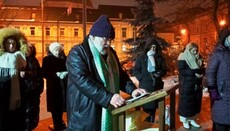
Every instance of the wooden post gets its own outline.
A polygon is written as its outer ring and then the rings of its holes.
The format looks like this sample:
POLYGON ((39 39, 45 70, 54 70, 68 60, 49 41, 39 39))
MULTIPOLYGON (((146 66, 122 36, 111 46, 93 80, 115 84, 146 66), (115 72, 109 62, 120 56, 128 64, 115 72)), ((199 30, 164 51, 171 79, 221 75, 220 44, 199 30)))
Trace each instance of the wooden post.
POLYGON ((161 97, 158 101, 159 111, 159 131, 165 131, 165 97, 164 97, 162 99, 161 97))
POLYGON ((118 113, 119 117, 119 131, 126 131, 125 128, 125 126, 126 122, 125 124, 126 117, 126 113, 124 112, 119 115, 118 113))
POLYGON ((170 95, 170 131, 174 131, 175 129, 175 96, 176 98, 175 92, 172 92, 170 95))

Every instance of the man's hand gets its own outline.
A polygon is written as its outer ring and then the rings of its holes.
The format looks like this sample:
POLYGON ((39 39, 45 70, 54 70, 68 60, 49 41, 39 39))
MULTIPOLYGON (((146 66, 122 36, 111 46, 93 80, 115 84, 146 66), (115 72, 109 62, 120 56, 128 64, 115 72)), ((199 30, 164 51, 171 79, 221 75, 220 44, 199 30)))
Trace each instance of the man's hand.
POLYGON ((125 99, 123 98, 118 94, 114 94, 110 102, 110 104, 114 106, 116 108, 123 105, 124 103, 125 105, 125 99))
POLYGON ((145 89, 137 88, 139 89, 135 89, 132 93, 132 97, 135 97, 141 94, 143 94, 147 93, 145 89))

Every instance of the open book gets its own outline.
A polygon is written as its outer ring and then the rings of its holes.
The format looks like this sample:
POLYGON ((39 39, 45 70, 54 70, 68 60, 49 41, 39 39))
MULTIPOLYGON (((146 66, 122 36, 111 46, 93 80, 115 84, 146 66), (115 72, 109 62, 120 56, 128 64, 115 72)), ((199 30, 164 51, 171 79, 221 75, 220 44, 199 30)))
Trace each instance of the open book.
POLYGON ((139 96, 131 98, 132 99, 127 99, 126 102, 126 104, 133 102, 136 100, 148 95, 152 93, 148 92, 147 93, 141 94, 139 96))

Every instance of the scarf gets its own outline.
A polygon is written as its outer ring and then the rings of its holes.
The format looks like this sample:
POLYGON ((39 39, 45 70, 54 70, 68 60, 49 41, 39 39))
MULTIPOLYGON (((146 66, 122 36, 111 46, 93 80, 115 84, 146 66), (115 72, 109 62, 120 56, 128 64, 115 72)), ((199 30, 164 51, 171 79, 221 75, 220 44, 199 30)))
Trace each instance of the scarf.
POLYGON ((155 51, 151 50, 147 52, 148 59, 148 63, 147 68, 148 72, 153 72, 157 69, 154 68, 156 68, 155 57, 154 59, 155 51))
MULTIPOLYGON (((186 47, 185 51, 179 55, 178 60, 185 60, 188 65, 191 69, 199 69, 201 67, 202 63, 202 58, 201 60, 200 56, 198 52, 195 56, 191 51, 192 48, 194 48, 190 45, 192 44, 188 44, 186 47)), ((202 76, 196 73, 196 75, 195 73, 196 77, 201 78, 202 76)))
POLYGON ((9 109, 12 110, 14 110, 20 107, 21 103, 20 92, 20 85, 18 76, 19 74, 19 70, 26 66, 26 62, 25 57, 20 51, 16 51, 18 52, 12 53, 6 52, 0 56, 0 63, 1 61, 0 70, 0 76, 5 77, 10 76, 11 80, 11 88, 10 101, 10 105, 9 109))
MULTIPOLYGON (((92 52, 97 71, 104 85, 107 90, 113 93, 119 93, 119 71, 118 64, 113 53, 109 50, 108 52, 108 56, 106 61, 104 60, 99 52, 94 45, 93 40, 92 42, 90 38, 88 40, 91 52, 92 52)), ((118 117, 114 116, 114 118, 109 110, 110 109, 102 108, 101 130, 102 131, 118 131, 118 117)))

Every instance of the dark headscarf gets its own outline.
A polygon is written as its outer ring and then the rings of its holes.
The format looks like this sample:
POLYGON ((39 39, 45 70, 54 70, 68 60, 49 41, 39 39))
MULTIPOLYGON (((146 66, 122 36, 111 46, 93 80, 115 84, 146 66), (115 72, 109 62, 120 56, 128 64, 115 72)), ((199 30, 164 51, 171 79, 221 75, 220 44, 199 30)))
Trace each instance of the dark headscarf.
POLYGON ((224 40, 225 42, 226 37, 230 35, 230 30, 226 29, 220 31, 218 44, 220 44, 224 45, 224 40))
POLYGON ((162 52, 160 51, 162 50, 158 42, 153 38, 149 38, 148 40, 147 38, 144 48, 144 52, 147 53, 150 49, 152 46, 152 45, 156 45, 156 53, 162 52))

